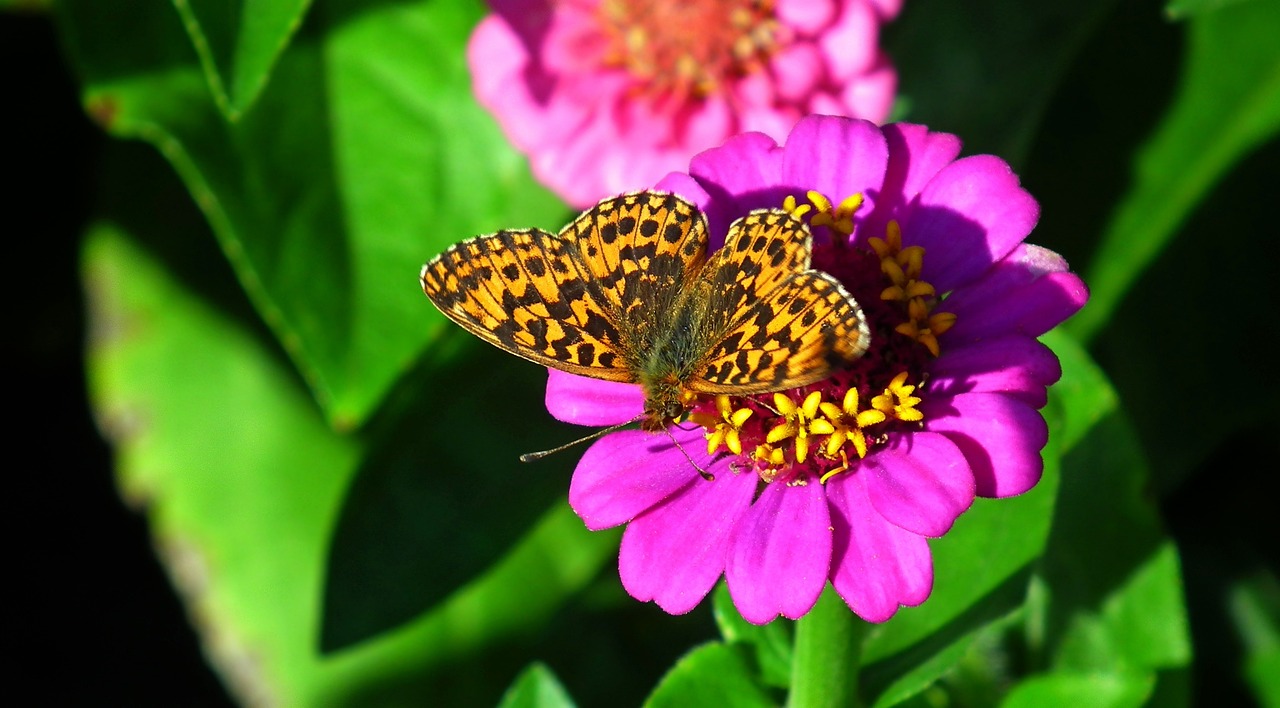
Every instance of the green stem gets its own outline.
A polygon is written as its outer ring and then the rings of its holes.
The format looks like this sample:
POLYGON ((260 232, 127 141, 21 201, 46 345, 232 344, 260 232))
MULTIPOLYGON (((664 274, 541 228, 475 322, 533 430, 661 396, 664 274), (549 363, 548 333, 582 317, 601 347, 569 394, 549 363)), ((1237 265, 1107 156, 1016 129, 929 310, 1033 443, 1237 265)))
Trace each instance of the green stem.
POLYGON ((854 615, 832 588, 828 586, 813 609, 796 623, 791 688, 788 700, 788 708, 847 708, 859 706, 858 683, 861 644, 867 624, 854 615))

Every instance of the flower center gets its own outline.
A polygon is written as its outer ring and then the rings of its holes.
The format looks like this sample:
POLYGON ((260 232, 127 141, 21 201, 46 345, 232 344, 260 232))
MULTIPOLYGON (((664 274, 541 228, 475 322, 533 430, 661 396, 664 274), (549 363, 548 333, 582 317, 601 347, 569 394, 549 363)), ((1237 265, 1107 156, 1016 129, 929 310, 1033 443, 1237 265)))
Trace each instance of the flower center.
POLYGON ((689 419, 706 428, 709 454, 723 450, 739 458, 733 467, 738 470, 754 469, 764 482, 807 484, 811 478, 824 482, 834 475, 853 469, 870 451, 889 442, 895 434, 920 427, 925 419, 919 408, 930 362, 940 354, 938 337, 956 322, 953 313, 934 312, 941 300, 932 285, 921 279, 925 249, 917 246, 903 248, 900 227, 891 221, 883 237, 867 238, 868 247, 850 246, 854 216, 863 200, 856 194, 835 205, 823 195, 810 191, 806 205, 789 196, 782 207, 806 220, 815 232, 831 238, 815 239, 813 265, 840 279, 861 306, 872 333, 870 346, 863 356, 819 383, 772 394, 736 397, 722 395, 695 403, 689 419))
POLYGON ((774 19, 773 0, 704 0, 700 2, 683 2, 679 0, 602 0, 598 13, 610 45, 604 60, 605 65, 623 68, 653 93, 702 96, 717 92, 726 80, 747 74, 763 65, 763 61, 778 45, 781 25, 774 19))

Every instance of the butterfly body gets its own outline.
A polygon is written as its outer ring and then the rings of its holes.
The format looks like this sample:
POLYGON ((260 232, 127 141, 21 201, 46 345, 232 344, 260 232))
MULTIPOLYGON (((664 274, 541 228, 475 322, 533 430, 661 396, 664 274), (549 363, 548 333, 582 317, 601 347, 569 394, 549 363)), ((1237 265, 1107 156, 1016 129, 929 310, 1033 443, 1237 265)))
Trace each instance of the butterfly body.
POLYGON ((870 340, 862 310, 834 277, 809 268, 812 237, 804 223, 784 210, 758 210, 731 225, 724 247, 708 256, 709 228, 697 207, 674 194, 641 192, 601 201, 556 234, 534 229, 502 231, 458 243, 423 266, 420 278, 424 292, 444 314, 475 335, 511 353, 552 368, 599 379, 640 384, 646 393, 642 429, 658 431, 680 417, 698 395, 766 393, 808 384, 824 378, 840 363, 860 357, 870 340))

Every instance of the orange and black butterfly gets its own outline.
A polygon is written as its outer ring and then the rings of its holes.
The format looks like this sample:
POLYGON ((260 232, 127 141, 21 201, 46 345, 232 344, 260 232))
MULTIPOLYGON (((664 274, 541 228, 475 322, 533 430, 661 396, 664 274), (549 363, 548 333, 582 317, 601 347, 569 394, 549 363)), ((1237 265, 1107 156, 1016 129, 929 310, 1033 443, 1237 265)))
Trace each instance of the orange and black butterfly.
POLYGON ((680 417, 700 394, 745 395, 785 390, 822 380, 843 362, 859 358, 869 345, 870 333, 860 307, 833 276, 810 268, 812 236, 801 219, 782 209, 755 211, 731 224, 724 247, 708 256, 708 222, 695 205, 672 193, 639 192, 605 200, 580 215, 557 234, 535 229, 501 231, 457 243, 423 266, 420 277, 424 292, 445 315, 478 337, 506 351, 551 368, 598 379, 642 384, 646 397, 642 429, 659 430, 680 417))

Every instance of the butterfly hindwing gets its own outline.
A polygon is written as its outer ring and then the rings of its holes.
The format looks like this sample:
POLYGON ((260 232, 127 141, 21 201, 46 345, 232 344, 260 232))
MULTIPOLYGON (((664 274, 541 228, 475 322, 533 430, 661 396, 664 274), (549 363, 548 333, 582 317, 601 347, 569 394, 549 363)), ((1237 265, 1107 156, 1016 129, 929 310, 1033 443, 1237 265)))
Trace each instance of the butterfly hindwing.
POLYGON ((714 343, 696 367, 687 387, 698 393, 752 393, 778 390, 808 384, 826 377, 843 360, 853 360, 865 350, 870 338, 861 309, 833 276, 808 269, 813 237, 801 220, 782 210, 757 211, 732 225, 725 247, 708 263, 706 274, 710 313, 729 313, 711 339, 714 343))

